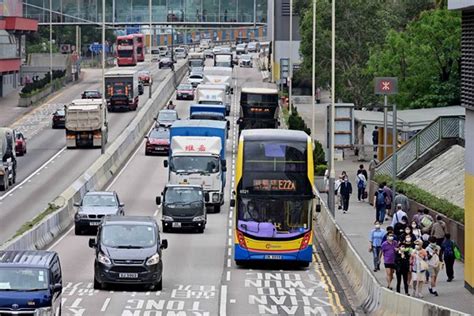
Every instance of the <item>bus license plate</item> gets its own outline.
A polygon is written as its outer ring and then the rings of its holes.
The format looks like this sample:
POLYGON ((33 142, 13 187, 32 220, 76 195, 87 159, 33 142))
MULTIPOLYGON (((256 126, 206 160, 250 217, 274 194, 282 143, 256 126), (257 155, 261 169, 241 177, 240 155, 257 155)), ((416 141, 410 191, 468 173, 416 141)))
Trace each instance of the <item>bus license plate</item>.
POLYGON ((278 255, 267 255, 266 254, 265 259, 276 260, 281 260, 282 258, 282 256, 278 255))
POLYGON ((122 278, 138 278, 138 273, 119 273, 119 277, 122 278))
POLYGON ((173 222, 172 225, 173 228, 181 228, 181 223, 179 222, 173 222))

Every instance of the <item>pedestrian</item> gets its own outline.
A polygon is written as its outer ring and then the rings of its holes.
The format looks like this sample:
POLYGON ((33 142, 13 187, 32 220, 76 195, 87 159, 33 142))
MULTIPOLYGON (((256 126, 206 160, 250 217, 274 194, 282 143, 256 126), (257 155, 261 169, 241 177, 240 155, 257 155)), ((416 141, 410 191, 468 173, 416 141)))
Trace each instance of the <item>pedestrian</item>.
POLYGON ((397 204, 396 208, 396 212, 394 214, 392 219, 391 226, 395 227, 396 224, 400 222, 403 217, 407 217, 407 215, 405 211, 403 209, 402 204, 397 204))
POLYGON ((415 220, 414 219, 411 223, 412 232, 415 237, 415 240, 417 240, 422 238, 422 234, 421 230, 415 220))
POLYGON ((409 285, 410 279, 409 281, 410 269, 410 257, 412 249, 411 244, 407 245, 406 243, 401 243, 396 253, 396 258, 395 260, 397 285, 396 286, 396 291, 400 294, 401 282, 403 279, 405 294, 409 296, 409 285))
POLYGON ((374 151, 377 151, 378 145, 378 126, 376 126, 375 125, 374 130, 372 133, 372 139, 374 147, 374 151))
POLYGON ((383 257, 386 274, 387 288, 392 290, 391 284, 393 280, 393 276, 395 269, 395 264, 396 250, 398 247, 398 242, 394 240, 393 234, 387 235, 387 240, 381 244, 381 253, 383 257))
POLYGON ((402 209, 405 213, 409 212, 410 208, 410 205, 409 200, 404 194, 400 193, 397 193, 394 199, 394 205, 399 205, 399 203, 402 207, 402 209))
POLYGON ((375 192, 374 197, 374 207, 376 212, 375 213, 376 220, 377 220, 381 223, 383 223, 385 218, 386 207, 385 200, 386 194, 383 189, 383 184, 379 184, 379 189, 375 192))
POLYGON ((420 226, 421 224, 421 220, 423 216, 423 209, 419 208, 417 212, 413 217, 412 220, 415 221, 417 226, 420 226))
POLYGON ((326 169, 324 175, 324 190, 326 190, 326 192, 329 192, 329 171, 330 170, 326 169))
POLYGON ((387 215, 392 215, 392 205, 393 193, 391 189, 388 186, 386 182, 383 182, 384 186, 383 189, 386 194, 385 202, 386 204, 386 212, 389 214, 387 215))
POLYGON ((437 243, 437 239, 432 235, 429 240, 430 242, 429 246, 426 249, 428 261, 428 267, 430 278, 430 282, 428 286, 429 292, 434 295, 438 297, 438 293, 436 288, 437 278, 439 272, 442 267, 441 248, 437 243))
POLYGON ((423 234, 429 234, 431 233, 431 229, 434 221, 431 215, 429 214, 429 210, 425 208, 423 211, 423 215, 421 218, 420 223, 420 227, 422 231, 423 234))
POLYGON ((403 216, 400 222, 396 223, 393 227, 394 227, 394 234, 400 239, 404 233, 408 225, 408 218, 405 216, 403 216))
POLYGON ((374 178, 375 172, 375 168, 378 166, 379 162, 375 153, 373 157, 373 158, 369 163, 369 176, 368 181, 373 180, 374 178))
POLYGON ((447 277, 448 277, 447 282, 451 282, 454 278, 454 270, 455 254, 454 250, 456 246, 456 245, 451 239, 451 234, 447 233, 441 247, 443 255, 444 262, 446 267, 446 271, 447 277))
POLYGON ((412 279, 413 295, 414 297, 423 298, 422 291, 425 276, 425 272, 428 268, 427 259, 427 254, 425 250, 421 247, 421 241, 415 241, 415 248, 411 255, 410 260, 410 265, 412 273, 412 279))
POLYGON ((386 234, 384 236, 382 240, 382 242, 385 242, 386 241, 388 236, 390 235, 394 236, 394 240, 397 241, 398 241, 397 237, 394 234, 394 230, 392 226, 387 226, 386 230, 386 234))
POLYGON ((446 223, 442 220, 442 216, 437 214, 436 218, 436 222, 432 225, 431 232, 431 236, 432 236, 437 239, 436 240, 436 244, 440 246, 444 240, 445 234, 446 236, 447 230, 446 223))
POLYGON ((365 192, 367 183, 367 179, 362 172, 358 172, 357 177, 358 198, 358 200, 359 202, 365 200, 365 192))
POLYGON ((342 208, 342 201, 340 193, 340 188, 343 181, 342 177, 340 176, 335 182, 335 188, 336 204, 338 205, 338 209, 341 210, 342 208))
POLYGON ((365 169, 363 164, 362 163, 359 167, 358 172, 357 170, 357 175, 358 175, 362 173, 367 181, 368 177, 368 174, 366 170, 365 169))
POLYGON ((414 248, 414 243, 416 239, 414 235, 410 226, 406 226, 404 231, 401 235, 399 240, 404 243, 408 245, 412 248, 414 248))
POLYGON ((170 100, 167 106, 167 109, 172 110, 176 109, 175 108, 175 104, 173 104, 172 100, 170 100))
POLYGON ((383 228, 382 230, 380 223, 377 221, 375 221, 374 226, 370 233, 369 240, 369 252, 372 252, 373 256, 374 269, 373 271, 375 272, 380 271, 380 256, 382 241, 386 233, 386 232, 383 228))
POLYGON ((352 194, 352 186, 348 179, 348 177, 346 176, 340 187, 340 196, 341 194, 343 212, 344 214, 348 211, 350 195, 352 194))

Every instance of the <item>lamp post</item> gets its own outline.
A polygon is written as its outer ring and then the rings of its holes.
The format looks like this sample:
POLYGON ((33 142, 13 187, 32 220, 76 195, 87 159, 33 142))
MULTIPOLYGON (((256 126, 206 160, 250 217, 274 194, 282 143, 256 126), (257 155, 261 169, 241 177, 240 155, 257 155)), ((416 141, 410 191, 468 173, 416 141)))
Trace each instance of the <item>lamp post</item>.
POLYGON ((290 13, 289 34, 289 74, 288 78, 289 84, 289 113, 291 116, 292 112, 292 76, 293 72, 292 59, 293 37, 293 0, 290 0, 290 13))
MULTIPOLYGON (((102 107, 105 106, 105 0, 102 0, 102 107)), ((105 152, 105 142, 104 127, 102 127, 101 130, 101 154, 103 155, 105 152)), ((108 122, 105 122, 105 127, 107 123, 108 122)))
POLYGON ((331 99, 330 122, 330 143, 329 166, 330 172, 329 177, 328 204, 331 214, 335 217, 335 199, 334 201, 335 194, 334 189, 335 177, 334 154, 334 142, 335 138, 334 134, 335 124, 335 30, 336 32, 335 23, 335 1, 337 0, 332 0, 331 27, 332 31, 331 32, 331 99))
MULTIPOLYGON (((152 19, 152 0, 149 0, 149 29, 150 35, 149 52, 149 56, 150 64, 152 61, 152 48, 153 44, 152 19)), ((149 87, 148 86, 149 94, 149 98, 153 97, 152 96, 152 86, 153 82, 152 77, 152 72, 150 72, 149 87)))
POLYGON ((313 0, 313 21, 312 54, 312 108, 312 118, 311 137, 313 142, 314 142, 315 136, 315 108, 316 88, 316 81, 315 77, 316 73, 315 69, 316 67, 316 16, 316 0, 313 0))

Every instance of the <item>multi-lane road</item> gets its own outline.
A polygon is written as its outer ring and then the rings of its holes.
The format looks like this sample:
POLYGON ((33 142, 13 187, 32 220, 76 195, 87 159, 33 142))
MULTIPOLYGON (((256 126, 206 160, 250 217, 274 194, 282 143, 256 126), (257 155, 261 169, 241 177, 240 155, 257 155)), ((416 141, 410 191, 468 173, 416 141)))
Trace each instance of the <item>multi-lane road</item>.
MULTIPOLYGON (((168 240, 169 246, 164 252, 163 290, 158 292, 139 288, 117 287, 100 290, 93 290, 93 272, 94 252, 88 246, 88 236, 75 236, 72 228, 48 248, 58 252, 61 260, 64 286, 62 310, 63 315, 240 315, 315 315, 340 314, 349 312, 343 292, 329 270, 320 249, 315 249, 315 263, 305 269, 282 266, 258 266, 243 268, 235 266, 232 257, 233 242, 232 233, 233 208, 229 207, 229 198, 233 185, 235 154, 238 134, 235 122, 238 111, 238 89, 235 89, 230 119, 231 129, 226 148, 230 167, 227 176, 226 201, 220 214, 208 214, 208 223, 204 234, 186 233, 164 233, 161 237, 168 240)), ((163 167, 163 157, 145 156, 143 142, 121 171, 108 186, 106 190, 116 190, 125 205, 125 215, 140 215, 155 216, 157 220, 161 219, 160 209, 154 204, 155 196, 159 195, 167 182, 168 170, 163 167)), ((261 80, 258 70, 236 68, 234 72, 236 87, 246 81, 261 80)), ((180 117, 187 118, 190 101, 176 101, 180 117)))
MULTIPOLYGON (((5 192, 0 192, 0 243, 4 242, 14 235, 22 224, 32 219, 47 207, 49 203, 60 194, 100 156, 100 149, 82 150, 66 150, 65 145, 65 137, 64 130, 51 130, 51 113, 54 108, 59 108, 74 99, 80 98, 81 93, 88 89, 98 89, 100 85, 100 71, 90 73, 81 83, 71 86, 64 92, 57 95, 39 110, 45 112, 28 116, 20 120, 16 127, 28 137, 28 153, 23 157, 18 157, 17 178, 17 184, 5 192)), ((114 113, 109 113, 109 142, 113 141, 133 119, 137 112, 114 113)), ((160 83, 170 71, 169 69, 159 70, 156 64, 144 63, 132 68, 139 70, 147 69, 151 71, 154 77, 153 91, 158 87, 160 83)), ((148 91, 149 87, 145 87, 144 94, 140 96, 139 109, 148 99, 148 91)))

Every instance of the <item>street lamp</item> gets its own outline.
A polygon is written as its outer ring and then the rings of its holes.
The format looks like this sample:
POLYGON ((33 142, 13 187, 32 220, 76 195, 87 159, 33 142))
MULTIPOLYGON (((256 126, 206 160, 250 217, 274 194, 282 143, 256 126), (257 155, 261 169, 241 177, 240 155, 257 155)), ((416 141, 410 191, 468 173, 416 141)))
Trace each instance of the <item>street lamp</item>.
POLYGON ((335 1, 337 0, 332 0, 332 12, 331 23, 332 27, 331 36, 331 99, 330 122, 330 148, 329 169, 330 167, 328 197, 329 199, 328 204, 331 214, 335 217, 335 210, 334 189, 335 177, 334 154, 334 145, 335 138, 334 134, 335 126, 335 33, 336 29, 335 24, 335 1))

